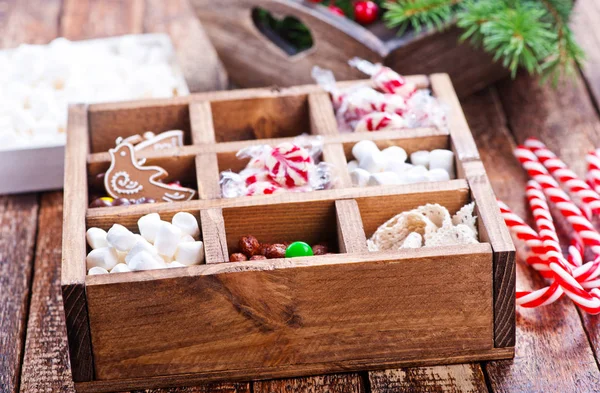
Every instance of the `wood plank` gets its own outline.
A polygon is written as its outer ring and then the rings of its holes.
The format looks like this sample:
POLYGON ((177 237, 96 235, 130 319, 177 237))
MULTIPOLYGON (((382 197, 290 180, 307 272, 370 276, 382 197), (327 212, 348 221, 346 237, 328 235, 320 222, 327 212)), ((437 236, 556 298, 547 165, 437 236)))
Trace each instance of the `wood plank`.
POLYGON ((216 143, 215 138, 215 132, 212 117, 210 102, 206 101, 202 101, 198 102, 189 103, 189 109, 191 133, 192 144, 212 144, 216 143))
POLYGON ((168 1, 158 0, 146 0, 143 24, 145 32, 168 33, 174 44, 178 62, 191 92, 223 90, 228 88, 228 78, 227 73, 216 52, 201 24, 192 11, 187 0, 172 0, 168 1))
POLYGON ((596 106, 600 105, 600 29, 595 22, 600 18, 600 5, 595 0, 578 0, 575 4, 570 24, 577 42, 586 53, 585 59, 581 71, 590 93, 592 99, 596 106))
POLYGON ((467 393, 486 393, 488 392, 483 373, 479 364, 462 364, 458 365, 448 365, 428 367, 408 368, 396 370, 374 371, 369 373, 370 389, 372 393, 385 393, 400 392, 422 393, 437 392, 458 393, 462 392, 467 393))
POLYGON ((215 208, 215 209, 200 210, 200 218, 205 251, 205 263, 208 264, 225 262, 229 262, 229 254, 227 244, 226 231, 222 209, 215 208))
POLYGON ((350 199, 346 200, 335 200, 337 226, 338 238, 338 242, 341 253, 348 253, 363 252, 367 251, 367 245, 365 233, 359 208, 356 200, 350 199))
POLYGON ((67 337, 61 295, 61 242, 63 206, 62 201, 63 196, 61 192, 47 193, 42 196, 39 219, 39 232, 37 238, 37 249, 35 259, 35 270, 27 332, 27 337, 21 379, 21 392, 42 391, 53 391, 74 392, 69 357, 67 337))
POLYGON ((0 385, 5 392, 13 393, 18 391, 22 357, 25 338, 25 333, 32 273, 33 253, 35 241, 38 207, 38 202, 35 194, 20 195, 0 197, 0 288, 0 354, 0 385))
POLYGON ((366 391, 364 384, 359 374, 335 374, 331 375, 319 376, 307 378, 285 379, 266 381, 258 381, 253 384, 253 393, 297 392, 326 393, 365 393, 366 391))
POLYGON ((196 156, 195 161, 195 166, 198 191, 198 198, 201 200, 217 200, 221 197, 220 174, 218 166, 217 154, 213 153, 207 153, 196 156))
MULTIPOLYGON (((394 360, 412 361, 489 351, 492 347, 491 248, 485 243, 467 247, 409 250, 402 253, 390 253, 387 260, 384 253, 328 255, 317 258, 296 258, 293 263, 310 263, 310 268, 290 268, 293 264, 284 259, 246 263, 230 263, 194 266, 176 273, 180 276, 154 280, 150 279, 156 272, 145 272, 141 275, 125 273, 118 277, 88 276, 86 283, 97 379, 142 378, 151 376, 187 373, 209 374, 226 370, 231 377, 260 376, 287 365, 295 369, 295 374, 320 368, 324 372, 338 371, 343 363, 351 364, 353 359, 368 366, 394 360), (451 255, 444 258, 443 286, 433 282, 427 271, 439 271, 439 253, 451 255), (271 270, 242 270, 244 266, 274 265, 271 270), (236 272, 219 274, 217 269, 241 269, 236 272), (151 323, 161 308, 161 324, 151 323), (332 318, 337 321, 334 332, 329 322, 332 318), (413 307, 425 301, 430 307, 413 307), (334 262, 341 257, 344 263, 334 262)), ((158 274, 170 276, 175 273, 166 271, 158 274)))
POLYGON ((324 92, 310 94, 308 97, 308 103, 310 115, 310 122, 311 134, 316 135, 323 135, 334 136, 339 134, 337 123, 333 107, 329 93, 324 92))
POLYGON ((110 1, 94 0, 64 0, 64 3, 60 21, 63 36, 68 39, 77 40, 106 37, 120 35, 142 33, 143 29, 144 0, 114 0, 110 1))
MULTIPOLYGON (((536 309, 517 308, 516 352, 514 360, 486 362, 484 369, 492 388, 496 392, 596 391, 600 374, 576 309, 569 300, 562 300, 552 305, 536 309), (532 378, 532 375, 543 375, 543 378, 532 378)), ((526 175, 512 154, 515 143, 509 131, 499 96, 507 106, 511 125, 520 125, 523 130, 533 131, 547 127, 541 120, 550 114, 543 110, 550 100, 556 100, 557 92, 550 94, 550 87, 542 88, 547 96, 540 93, 537 80, 525 81, 521 75, 515 82, 508 81, 501 85, 500 95, 493 89, 486 90, 463 101, 463 108, 480 149, 481 156, 496 195, 505 202, 518 214, 530 219, 524 196, 526 175), (518 113, 521 119, 515 118, 518 113)), ((518 290, 538 289, 546 285, 542 278, 519 260, 517 264, 517 286, 518 290)), ((572 119, 573 112, 568 105, 554 115, 550 113, 551 118, 572 119)), ((571 130, 570 135, 575 141, 580 137, 580 130, 571 130)), ((576 143, 567 138, 560 141, 569 145, 576 143)), ((561 127, 548 127, 552 132, 559 131, 561 127)), ((566 93, 561 89, 561 95, 566 93)))

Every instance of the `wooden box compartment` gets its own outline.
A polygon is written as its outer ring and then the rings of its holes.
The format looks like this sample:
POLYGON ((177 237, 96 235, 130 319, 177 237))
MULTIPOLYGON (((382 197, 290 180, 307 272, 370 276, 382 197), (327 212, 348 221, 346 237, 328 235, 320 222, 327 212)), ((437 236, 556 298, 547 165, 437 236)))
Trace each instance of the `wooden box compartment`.
POLYGON ((258 89, 198 94, 183 98, 71 107, 69 119, 66 165, 62 285, 73 376, 79 391, 120 391, 195 384, 205 381, 262 379, 403 366, 475 361, 511 357, 514 353, 514 249, 495 203, 495 199, 471 135, 447 75, 410 77, 433 91, 451 110, 447 129, 427 128, 368 133, 339 134, 329 96, 317 86, 309 85, 280 90, 258 89), (248 100, 265 104, 271 130, 291 130, 273 125, 292 124, 323 139, 323 159, 341 168, 335 188, 310 193, 291 193, 224 199, 220 197, 219 170, 242 168, 234 153, 242 147, 293 140, 295 132, 256 133, 262 124, 234 116, 220 138, 214 107, 248 109, 239 103, 248 100), (192 201, 97 208, 87 208, 88 179, 108 167, 109 155, 93 146, 107 147, 121 133, 152 127, 156 130, 170 129, 173 124, 186 125, 191 144, 172 150, 140 152, 140 156, 194 182, 200 195, 192 201), (167 220, 179 211, 192 212, 200 222, 206 264, 174 269, 85 276, 86 227, 108 228, 115 222, 135 230, 138 218, 154 211, 167 220), (450 148, 455 152, 458 179, 442 182, 352 188, 345 167, 351 145, 367 137, 380 145, 397 144, 410 152, 421 149, 450 148), (366 240, 380 224, 396 214, 427 203, 439 203, 453 212, 472 200, 476 203, 480 244, 384 252, 368 252, 366 240), (229 255, 237 250, 239 237, 250 233, 264 242, 303 240, 312 243, 326 241, 334 254, 300 258, 229 262, 229 255), (276 100, 302 103, 296 106, 297 123, 275 118, 276 100), (112 134, 104 140, 95 136, 98 130, 112 134))

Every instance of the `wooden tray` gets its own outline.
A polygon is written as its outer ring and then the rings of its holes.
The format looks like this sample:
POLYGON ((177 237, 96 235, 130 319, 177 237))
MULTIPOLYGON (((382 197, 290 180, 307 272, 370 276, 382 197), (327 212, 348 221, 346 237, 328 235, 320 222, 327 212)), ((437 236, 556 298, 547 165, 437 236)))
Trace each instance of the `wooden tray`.
POLYGON ((357 56, 375 62, 381 62, 403 74, 446 72, 451 76, 459 96, 466 96, 508 75, 508 71, 486 53, 473 47, 468 43, 458 43, 462 31, 452 24, 442 32, 424 31, 418 33, 408 32, 400 37, 381 22, 364 27, 346 18, 334 14, 322 6, 308 1, 288 0, 221 0, 217 8, 211 0, 191 0, 191 3, 227 69, 231 80, 240 87, 281 86, 291 86, 313 82, 310 69, 315 65, 331 69, 339 80, 365 78, 364 74, 348 66, 348 59, 357 56), (278 37, 253 22, 252 11, 258 8, 266 10, 278 19, 288 16, 293 16, 305 24, 310 31, 313 39, 313 46, 305 51, 290 55, 276 43, 278 37))
POLYGON ((328 94, 313 84, 280 90, 256 89, 197 94, 174 99, 70 107, 66 162, 62 286, 73 375, 78 391, 117 391, 197 384, 204 381, 261 379, 404 366, 476 361, 513 357, 515 334, 515 252, 456 95, 447 74, 408 77, 422 87, 428 87, 451 109, 449 130, 426 128, 384 132, 339 134, 328 94), (165 219, 180 211, 190 212, 200 220, 207 264, 184 268, 91 276, 85 276, 86 228, 96 226, 107 229, 116 222, 135 230, 138 217, 156 211, 165 219), (149 130, 157 132, 175 128, 184 129, 188 145, 171 151, 143 152, 147 162, 162 165, 175 177, 197 184, 199 199, 193 201, 88 209, 88 178, 107 168, 110 160, 106 150, 113 146, 115 139, 149 130), (242 168, 234 154, 242 147, 265 143, 274 144, 307 131, 324 138, 323 159, 339 167, 340 181, 335 189, 312 192, 220 199, 219 170, 242 168), (428 203, 440 203, 454 212, 471 200, 476 202, 481 244, 371 253, 367 251, 366 240, 382 222, 395 214, 428 203), (450 148, 455 152, 458 179, 444 182, 361 188, 352 188, 344 166, 354 143, 367 137, 381 146, 398 145, 410 152, 420 149, 450 148), (250 232, 264 242, 299 238, 309 242, 326 239, 338 245, 338 254, 315 257, 227 263, 239 237, 250 232))

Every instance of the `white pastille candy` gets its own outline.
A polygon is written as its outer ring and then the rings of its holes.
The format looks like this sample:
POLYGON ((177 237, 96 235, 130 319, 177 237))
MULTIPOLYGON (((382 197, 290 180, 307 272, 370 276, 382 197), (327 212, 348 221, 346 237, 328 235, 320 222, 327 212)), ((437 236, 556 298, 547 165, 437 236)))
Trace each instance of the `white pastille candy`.
POLYGON ((446 181, 450 180, 450 176, 446 170, 439 168, 435 168, 430 170, 429 171, 426 175, 428 181, 446 181))
POLYGON ((377 151, 363 157, 359 162, 359 167, 366 170, 371 173, 375 173, 382 172, 386 170, 388 164, 388 160, 385 155, 379 151, 377 151))
POLYGON ((193 265, 201 263, 204 259, 204 251, 203 242, 199 241, 192 242, 180 243, 175 254, 175 259, 176 261, 185 265, 193 265))
POLYGON ((167 263, 167 265, 168 268, 174 268, 185 267, 187 266, 177 261, 174 261, 167 263))
POLYGON ((443 169, 448 173, 451 178, 454 178, 455 169, 454 168, 455 163, 454 158, 454 154, 451 150, 439 149, 435 149, 430 152, 429 161, 429 169, 434 169, 439 168, 443 169))
POLYGON ((156 257, 159 258, 158 253, 154 246, 142 237, 140 236, 135 244, 128 253, 125 258, 125 263, 129 264, 131 260, 135 257, 135 255, 141 252, 147 252, 156 257))
POLYGON ((86 259, 86 265, 88 270, 94 267, 101 267, 107 270, 111 269, 118 263, 118 259, 117 254, 115 249, 111 247, 103 247, 92 250, 87 256, 86 259))
POLYGON ((392 172, 381 172, 379 173, 373 173, 370 177, 368 183, 369 186, 380 185, 392 185, 400 183, 400 178, 396 173, 392 172))
POLYGON ((403 162, 405 162, 408 156, 407 155, 406 151, 402 148, 398 146, 391 146, 381 150, 382 154, 388 158, 388 160, 399 160, 403 162))
POLYGON ((162 269, 167 267, 166 263, 161 260, 160 258, 156 258, 145 250, 136 254, 130 261, 128 265, 132 271, 149 270, 158 269, 162 269))
POLYGON ((369 140, 362 140, 355 144, 352 149, 352 153, 355 159, 360 162, 363 158, 375 152, 379 152, 379 148, 377 146, 373 141, 369 140))
POLYGON ((88 275, 95 275, 106 274, 110 273, 105 269, 101 267, 95 266, 97 267, 93 267, 88 271, 88 275))
POLYGON ((350 172, 355 169, 358 168, 358 161, 356 160, 352 160, 347 163, 347 168, 348 172, 350 172))
POLYGON ((162 222, 156 234, 154 245, 156 249, 160 255, 168 257, 172 257, 175 253, 177 249, 179 243, 182 236, 182 233, 180 229, 172 224, 167 222, 162 222))
POLYGON ((86 238, 89 245, 92 249, 95 249, 109 246, 107 240, 107 232, 101 228, 93 227, 87 230, 86 234, 86 238))
POLYGON ((173 216, 172 220, 172 224, 181 230, 182 234, 189 235, 193 237, 197 237, 200 232, 198 223, 196 219, 192 214, 185 212, 178 212, 173 216))
POLYGON ((121 252, 128 251, 135 245, 138 239, 136 237, 133 233, 123 226, 119 224, 114 224, 107 233, 107 240, 110 246, 121 252))
POLYGON ((355 186, 362 187, 366 186, 368 182, 370 177, 370 173, 367 171, 361 168, 357 168, 352 171, 349 174, 353 185, 355 186))
POLYGON ((410 158, 411 163, 414 165, 420 165, 426 167, 424 168, 429 168, 430 155, 429 151, 420 150, 422 151, 418 151, 411 153, 410 158))
POLYGON ((110 269, 110 273, 115 273, 128 272, 132 271, 130 267, 127 264, 123 263, 118 263, 111 271, 110 269))
POLYGON ((147 240, 153 244, 155 240, 156 233, 162 222, 158 213, 151 213, 141 217, 138 221, 138 228, 141 235, 147 240))

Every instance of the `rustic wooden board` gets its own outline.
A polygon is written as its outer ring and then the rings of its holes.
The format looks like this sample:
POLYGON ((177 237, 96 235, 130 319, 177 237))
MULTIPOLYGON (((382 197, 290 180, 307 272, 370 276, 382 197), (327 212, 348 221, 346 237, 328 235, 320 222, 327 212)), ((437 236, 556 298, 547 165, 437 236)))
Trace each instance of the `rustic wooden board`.
MULTIPOLYGON (((430 357, 449 356, 492 348, 491 257, 489 245, 481 244, 469 247, 411 250, 403 257, 389 255, 389 263, 355 262, 375 258, 385 261, 384 255, 362 254, 324 256, 318 259, 306 258, 310 265, 325 265, 308 268, 285 268, 304 262, 302 257, 292 263, 282 260, 281 268, 218 275, 211 266, 239 269, 237 264, 193 266, 184 277, 148 280, 155 272, 138 275, 127 273, 117 277, 88 276, 86 285, 97 379, 113 379, 184 373, 243 375, 250 369, 252 375, 259 376, 281 363, 296 364, 296 370, 321 364, 326 371, 342 359, 363 359, 362 363, 369 365, 369 358, 416 360, 430 357), (430 269, 438 270, 438 261, 433 255, 450 255, 455 257, 446 259, 447 269, 442 277, 445 285, 435 284, 426 272, 430 269), (348 323, 339 323, 335 343, 323 339, 328 335, 319 335, 333 316, 348 323), (145 318, 155 318, 158 309, 169 310, 161 315, 161 326, 143 323, 145 318), (375 322, 385 333, 379 338, 370 327, 375 322), (414 328, 425 333, 417 337, 412 334, 414 328), (471 272, 469 281, 464 279, 464 270, 471 272), (428 308, 410 306, 428 302, 428 308), (407 300, 403 308, 397 305, 407 300)), ((174 273, 159 272, 170 277, 174 273)), ((256 265, 276 263, 268 261, 256 265)))
MULTIPOLYGON (((534 310, 517 308, 516 352, 514 360, 492 361, 485 364, 484 370, 494 392, 539 392, 558 391, 562 392, 597 391, 600 374, 576 309, 570 301, 562 300, 555 304, 534 310), (545 376, 539 379, 533 375, 545 376)), ((505 202, 518 214, 530 219, 523 192, 526 181, 526 175, 516 160, 510 158, 515 144, 508 128, 503 107, 508 108, 507 104, 514 102, 506 113, 511 124, 529 132, 539 128, 541 119, 545 119, 549 112, 539 110, 550 103, 544 98, 547 93, 550 101, 556 100, 549 87, 543 88, 544 93, 540 92, 537 81, 520 76, 515 83, 503 83, 499 94, 492 88, 463 101, 463 107, 476 140, 481 149, 483 162, 487 169, 496 195, 505 202), (521 91, 528 88, 527 94, 521 91)), ((542 288, 545 284, 543 279, 520 261, 517 262, 517 289, 521 290, 542 288)), ((549 127, 551 131, 560 127, 549 127)))
POLYGON ((283 393, 300 392, 323 393, 363 393, 367 392, 363 382, 361 376, 357 374, 337 374, 335 375, 329 375, 307 378, 286 379, 266 381, 261 381, 253 383, 253 389, 254 393, 274 393, 279 392, 283 393))
POLYGON ((460 365, 450 365, 378 371, 370 372, 369 377, 371 393, 385 393, 398 392, 425 393, 433 392, 448 393, 462 392, 467 393, 487 393, 488 391, 482 370, 479 364, 462 364, 460 365))
POLYGON ((12 393, 18 391, 19 382, 20 366, 25 338, 25 323, 28 309, 32 268, 32 256, 34 248, 37 222, 38 202, 36 196, 32 194, 0 197, 0 288, 0 324, 1 328, 0 337, 0 385, 4 391, 12 393))

